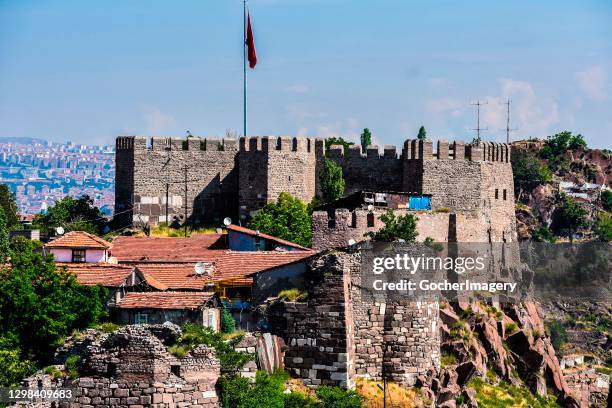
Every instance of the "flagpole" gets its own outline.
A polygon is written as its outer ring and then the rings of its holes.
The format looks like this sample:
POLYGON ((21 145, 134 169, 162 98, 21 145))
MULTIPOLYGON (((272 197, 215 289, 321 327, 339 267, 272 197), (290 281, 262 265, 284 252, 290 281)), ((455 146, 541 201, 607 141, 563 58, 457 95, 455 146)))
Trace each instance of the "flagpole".
POLYGON ((243 136, 247 137, 247 79, 246 56, 246 0, 243 0, 243 136))

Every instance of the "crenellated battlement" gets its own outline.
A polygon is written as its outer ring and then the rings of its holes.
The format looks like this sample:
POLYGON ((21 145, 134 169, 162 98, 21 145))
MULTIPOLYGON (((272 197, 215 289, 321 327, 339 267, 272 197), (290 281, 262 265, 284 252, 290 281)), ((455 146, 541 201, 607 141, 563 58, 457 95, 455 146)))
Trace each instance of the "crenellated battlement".
POLYGON ((476 144, 467 144, 463 141, 454 141, 450 143, 446 140, 438 140, 435 144, 430 140, 409 139, 404 142, 402 151, 399 157, 395 145, 385 145, 382 154, 377 145, 369 145, 364 154, 360 145, 351 145, 346 156, 342 145, 331 145, 327 157, 331 159, 390 159, 413 160, 459 160, 505 162, 510 162, 510 145, 505 143, 483 142, 476 144))
POLYGON ((152 137, 148 138, 139 136, 121 136, 116 139, 116 150, 154 151, 238 151, 238 143, 236 139, 222 138, 224 139, 212 138, 190 137, 185 138, 169 137, 152 137))
POLYGON ((239 151, 242 152, 265 151, 276 151, 293 152, 310 153, 315 154, 320 148, 321 154, 324 141, 320 139, 301 137, 279 136, 280 137, 268 136, 263 136, 259 137, 241 137, 239 140, 239 151))

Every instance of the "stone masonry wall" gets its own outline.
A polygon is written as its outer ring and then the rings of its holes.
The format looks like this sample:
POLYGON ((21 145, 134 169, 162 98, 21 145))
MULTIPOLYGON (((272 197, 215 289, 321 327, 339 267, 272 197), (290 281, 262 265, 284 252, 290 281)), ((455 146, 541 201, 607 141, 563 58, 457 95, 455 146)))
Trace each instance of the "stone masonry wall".
MULTIPOLYGON (((325 154, 323 140, 310 138, 270 137, 241 138, 240 141, 195 138, 183 139, 153 137, 149 143, 143 137, 118 137, 116 144, 116 194, 115 211, 130 221, 154 224, 165 221, 182 223, 186 217, 191 221, 207 223, 218 222, 225 217, 239 215, 243 220, 267 203, 275 201, 281 192, 287 192, 309 203, 320 189, 317 173, 325 154), (166 184, 169 191, 169 215, 166 221, 166 184), (187 199, 185 203, 185 165, 187 165, 187 199)), ((382 154, 376 146, 369 146, 364 154, 359 146, 352 146, 346 156, 341 146, 332 146, 327 157, 343 167, 347 194, 361 190, 378 191, 400 191, 432 195, 432 209, 447 207, 457 213, 470 212, 479 217, 504 217, 507 213, 506 204, 485 199, 494 185, 501 192, 505 190, 509 202, 513 193, 509 145, 494 143, 482 143, 472 146, 459 141, 451 143, 440 141, 434 146, 431 140, 407 140, 399 157, 395 146, 385 146, 382 154), (486 213, 480 210, 500 204, 502 209, 486 213)), ((498 225, 497 221, 505 222, 506 218, 492 221, 493 235, 504 235, 508 225, 498 225)))
MULTIPOLYGON (((351 211, 344 209, 335 210, 333 218, 325 211, 315 211, 312 217, 313 239, 313 248, 319 250, 346 247, 349 240, 353 239, 357 242, 365 240, 364 235, 369 232, 374 232, 385 226, 379 218, 384 213, 384 209, 375 208, 372 212, 361 208, 351 211)), ((418 234, 417 241, 422 242, 429 236, 437 242, 449 242, 449 237, 453 232, 454 224, 450 221, 454 214, 446 213, 435 213, 427 211, 412 212, 417 218, 417 230, 418 234)), ((402 213, 402 210, 396 210, 396 213, 402 213)))
POLYGON ((238 199, 238 171, 236 163, 238 145, 236 140, 228 139, 223 140, 194 138, 182 139, 156 137, 150 138, 150 145, 144 137, 118 137, 116 143, 117 152, 116 169, 117 173, 116 189, 119 193, 116 199, 116 211, 133 207, 132 221, 155 224, 168 221, 182 223, 187 215, 193 222, 204 222, 219 221, 226 216, 232 216, 237 213, 238 199), (166 185, 169 192, 169 213, 166 221, 166 185), (187 179, 187 203, 185 203, 185 175, 187 179), (187 204, 187 214, 185 214, 185 204, 187 204))
POLYGON ((380 379, 384 376, 391 380, 407 386, 414 386, 418 378, 439 369, 440 346, 437 328, 438 320, 438 308, 436 303, 404 302, 377 303, 363 296, 360 288, 361 278, 360 253, 335 252, 323 254, 310 263, 315 281, 310 299, 307 303, 278 302, 269 308, 268 321, 274 333, 284 338, 288 345, 285 357, 285 366, 292 375, 305 380, 308 385, 328 384, 352 387, 357 377, 380 379))

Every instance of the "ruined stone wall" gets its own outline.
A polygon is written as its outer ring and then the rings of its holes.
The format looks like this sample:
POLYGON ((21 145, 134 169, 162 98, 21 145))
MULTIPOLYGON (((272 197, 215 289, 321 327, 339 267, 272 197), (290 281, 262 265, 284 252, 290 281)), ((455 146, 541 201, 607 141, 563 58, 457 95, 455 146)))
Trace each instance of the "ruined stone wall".
POLYGON ((320 272, 326 276, 319 276, 322 280, 313 289, 312 299, 306 303, 294 302, 279 302, 270 307, 268 320, 273 333, 283 338, 288 347, 285 353, 285 369, 295 377, 303 379, 306 385, 333 385, 351 389, 355 385, 354 366, 354 357, 352 315, 349 305, 348 276, 342 264, 329 259, 321 259, 328 264, 320 272))
POLYGON ((116 188, 120 193, 116 200, 116 211, 133 206, 132 221, 137 222, 147 222, 154 224, 161 222, 183 222, 186 216, 193 222, 212 222, 237 213, 238 199, 238 178, 236 160, 238 149, 237 140, 202 139, 197 137, 185 139, 153 137, 148 145, 146 139, 141 137, 118 137, 117 142, 117 171, 116 188), (166 186, 168 186, 169 196, 168 204, 169 210, 168 220, 166 220, 166 186), (187 202, 185 202, 185 175, 187 179, 187 202), (185 203, 188 209, 185 214, 185 203))
POLYGON ((407 386, 414 386, 418 377, 439 369, 440 347, 438 330, 438 307, 436 303, 398 301, 379 303, 364 295, 361 290, 361 257, 359 253, 325 253, 311 262, 312 274, 315 278, 312 295, 308 303, 278 302, 269 308, 268 321, 274 333, 284 338, 288 346, 285 356, 285 366, 294 376, 304 379, 308 385, 330 384, 351 387, 357 377, 380 379, 384 376, 391 380, 407 386))

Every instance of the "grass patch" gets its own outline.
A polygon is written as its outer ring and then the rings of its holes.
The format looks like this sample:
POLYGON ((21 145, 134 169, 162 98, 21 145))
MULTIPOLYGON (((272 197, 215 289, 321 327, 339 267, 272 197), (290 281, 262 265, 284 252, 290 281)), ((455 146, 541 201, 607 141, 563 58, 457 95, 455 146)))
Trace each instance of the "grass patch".
POLYGON ((79 378, 79 372, 78 370, 81 357, 77 355, 72 355, 67 358, 64 364, 67 373, 70 378, 74 379, 79 378))
MULTIPOLYGON (((150 232, 150 236, 173 237, 185 237, 185 232, 183 227, 175 227, 169 226, 164 223, 160 223, 160 224, 152 228, 150 232)), ((200 234, 207 234, 216 233, 216 228, 212 227, 197 227, 187 226, 187 236, 195 235, 200 234)))
POLYGON ((110 322, 104 322, 106 323, 102 323, 98 326, 96 328, 103 333, 108 334, 112 333, 119 329, 121 326, 117 324, 110 322))
POLYGON ((448 354, 450 353, 443 352, 441 356, 440 363, 443 368, 450 366, 456 365, 457 363, 457 357, 452 353, 448 354))
POLYGON ((58 380, 64 377, 64 373, 55 366, 51 365, 43 368, 43 372, 48 375, 54 380, 58 380))
POLYGON ((507 323, 505 327, 506 333, 506 334, 510 334, 515 333, 518 329, 518 325, 514 322, 509 322, 511 323, 507 323))
POLYGON ((304 292, 300 292, 298 289, 294 288, 293 289, 289 289, 283 290, 278 293, 277 297, 281 300, 292 302, 303 301, 307 299, 308 295, 308 293, 304 292))
POLYGON ((558 408, 561 406, 556 403, 556 398, 551 396, 547 398, 533 395, 526 387, 517 387, 503 381, 494 384, 490 384, 479 378, 473 378, 468 385, 476 390, 476 399, 480 408, 512 408, 516 407, 535 408, 558 408))
MULTIPOLYGON (((387 382, 387 404, 392 401, 392 406, 397 407, 401 407, 412 408, 421 406, 422 398, 421 400, 419 391, 411 388, 405 388, 395 383, 387 382)), ((356 391, 363 399, 363 406, 370 408, 383 408, 383 391, 378 387, 383 385, 382 381, 377 381, 365 379, 357 379, 356 386, 356 391)))

